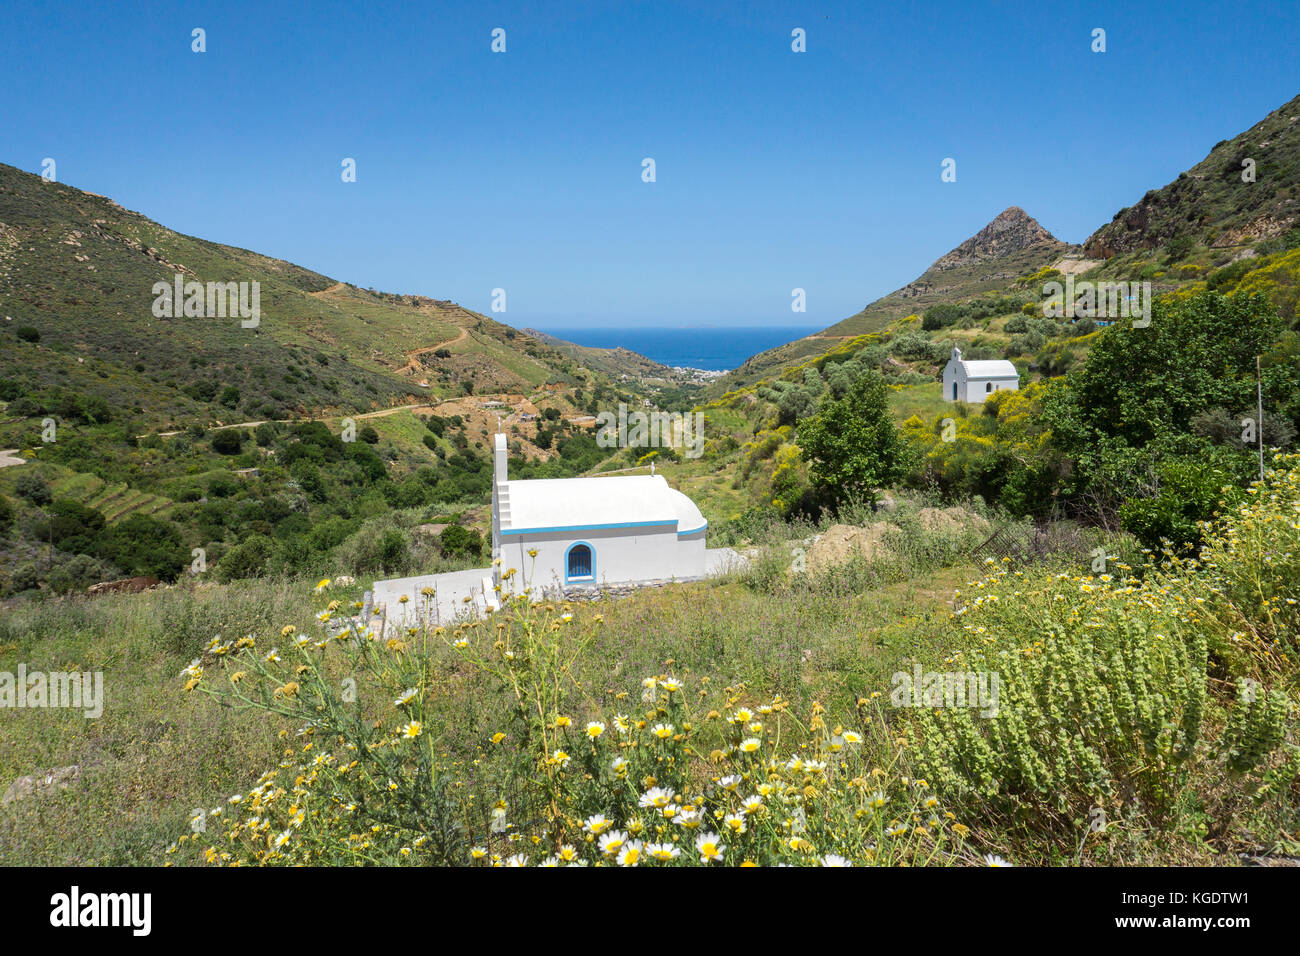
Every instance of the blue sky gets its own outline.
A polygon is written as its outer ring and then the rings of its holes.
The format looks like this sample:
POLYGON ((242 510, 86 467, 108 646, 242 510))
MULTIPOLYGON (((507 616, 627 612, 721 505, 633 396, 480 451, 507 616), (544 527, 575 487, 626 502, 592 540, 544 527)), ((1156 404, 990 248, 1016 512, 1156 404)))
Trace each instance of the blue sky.
POLYGON ((279 257, 360 286, 450 299, 488 313, 494 287, 507 290, 506 321, 516 326, 719 325, 830 325, 906 282, 1009 205, 1020 205, 1062 240, 1080 241, 1119 210, 1200 160, 1218 140, 1238 134, 1300 91, 1300 5, 1291 0, 1250 3, 767 3, 262 3, 184 4, 100 2, 8 4, 0 24, 0 161, 39 173, 43 157, 56 159, 59 181, 111 197, 174 229, 279 257), (790 312, 794 287, 807 290, 807 314, 790 312), (791 29, 807 30, 807 53, 791 52, 791 29), (939 180, 944 157, 957 159, 957 182, 939 180), (1094 27, 1107 30, 1107 53, 1090 51, 1094 27), (206 29, 207 53, 190 51, 194 27, 206 29), (340 181, 343 158, 357 160, 357 182, 340 181), (506 53, 491 53, 491 30, 506 30, 506 53), (655 158, 657 182, 641 181, 644 157, 655 158))

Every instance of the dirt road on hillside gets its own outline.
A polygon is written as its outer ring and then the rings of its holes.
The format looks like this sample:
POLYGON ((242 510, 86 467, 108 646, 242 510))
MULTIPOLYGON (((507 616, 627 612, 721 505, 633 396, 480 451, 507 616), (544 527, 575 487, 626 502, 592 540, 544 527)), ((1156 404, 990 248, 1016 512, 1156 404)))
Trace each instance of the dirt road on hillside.
MULTIPOLYGON (((412 405, 400 405, 372 412, 334 416, 322 416, 329 418, 350 418, 357 420, 385 417, 403 411, 409 411, 413 413, 434 413, 434 406, 427 404, 414 404, 412 405)), ((310 420, 299 417, 291 419, 265 420, 224 424, 208 426, 207 430, 218 430, 234 428, 250 428, 269 423, 295 423, 310 420)), ((182 433, 179 430, 169 432, 157 433, 159 437, 171 437, 182 433)), ((15 463, 22 463, 22 459, 15 463)))

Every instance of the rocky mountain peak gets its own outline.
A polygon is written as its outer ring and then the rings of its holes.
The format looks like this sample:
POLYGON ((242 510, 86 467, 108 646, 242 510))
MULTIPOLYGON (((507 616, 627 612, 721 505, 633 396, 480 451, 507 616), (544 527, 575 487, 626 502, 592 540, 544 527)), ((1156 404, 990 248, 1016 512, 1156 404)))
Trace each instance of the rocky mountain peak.
POLYGON ((1026 249, 1067 245, 1054 237, 1020 207, 1012 206, 1002 212, 985 227, 934 263, 928 271, 940 271, 1000 258, 1026 249))

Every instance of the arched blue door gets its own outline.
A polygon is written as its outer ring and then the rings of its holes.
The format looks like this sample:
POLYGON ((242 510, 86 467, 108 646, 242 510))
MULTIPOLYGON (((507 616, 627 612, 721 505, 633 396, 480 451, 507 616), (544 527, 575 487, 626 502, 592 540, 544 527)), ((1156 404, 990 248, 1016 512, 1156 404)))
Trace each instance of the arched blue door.
POLYGON ((954 379, 952 386, 952 400, 955 401, 957 400, 958 388, 958 384, 954 379))
POLYGON ((591 549, 588 545, 580 543, 572 546, 568 551, 566 563, 566 577, 571 580, 592 579, 594 568, 593 555, 591 549))

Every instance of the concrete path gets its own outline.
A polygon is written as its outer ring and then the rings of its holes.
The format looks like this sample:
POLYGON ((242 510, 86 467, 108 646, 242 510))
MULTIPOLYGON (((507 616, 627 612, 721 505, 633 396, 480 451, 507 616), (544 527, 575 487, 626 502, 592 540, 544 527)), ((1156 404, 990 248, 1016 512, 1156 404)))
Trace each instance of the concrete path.
POLYGON ((25 464, 26 460, 18 456, 19 449, 9 449, 7 450, 0 450, 0 468, 25 464))

